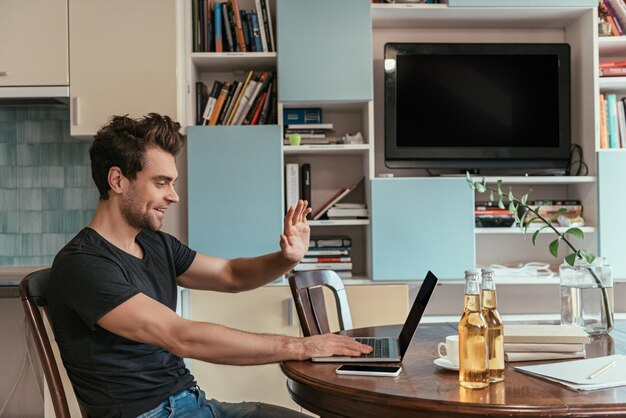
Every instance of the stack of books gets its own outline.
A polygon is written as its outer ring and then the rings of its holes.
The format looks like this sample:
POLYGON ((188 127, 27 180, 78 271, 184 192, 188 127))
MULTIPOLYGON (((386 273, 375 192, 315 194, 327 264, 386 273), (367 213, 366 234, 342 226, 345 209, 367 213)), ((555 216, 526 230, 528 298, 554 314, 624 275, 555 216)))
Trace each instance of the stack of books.
POLYGON ((497 202, 487 201, 483 202, 476 202, 475 207, 475 227, 511 227, 514 222, 514 218, 508 209, 508 203, 506 203, 504 209, 499 208, 497 202))
POLYGON ((284 144, 289 146, 289 134, 299 134, 301 139, 301 145, 331 144, 337 142, 337 138, 332 136, 333 130, 333 123, 306 123, 302 124, 289 124, 285 126, 284 133, 284 144))
POLYGON ((586 357, 585 344, 592 342, 589 335, 581 328, 574 326, 552 325, 518 325, 504 324, 504 342, 505 358, 507 362, 580 358, 586 357))
POLYGON ((309 245, 309 250, 299 264, 295 266, 294 271, 327 270, 334 270, 341 278, 348 278, 352 277, 351 243, 351 238, 343 235, 331 235, 329 236, 312 236, 309 245))
POLYGON ((327 212, 328 218, 332 220, 355 219, 359 219, 368 218, 369 212, 365 203, 335 203, 327 212))
MULTIPOLYGON (((583 209, 580 200, 536 200, 529 203, 530 207, 538 212, 542 216, 547 219, 552 218, 552 222, 561 226, 584 226, 584 220, 582 214, 583 209)), ((530 230, 535 224, 538 228, 545 224, 539 219, 534 219, 529 228, 530 230)), ((537 216, 533 213, 527 213, 524 224, 537 216)))

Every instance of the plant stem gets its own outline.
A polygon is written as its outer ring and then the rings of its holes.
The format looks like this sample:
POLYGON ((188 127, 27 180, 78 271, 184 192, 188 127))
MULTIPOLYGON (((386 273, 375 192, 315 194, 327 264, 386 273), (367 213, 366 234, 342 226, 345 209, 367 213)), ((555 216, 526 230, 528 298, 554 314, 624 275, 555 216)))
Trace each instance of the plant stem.
MULTIPOLYGON (((531 212, 556 234, 576 255, 578 259, 584 260, 580 253, 565 236, 552 225, 552 222, 543 217, 538 211, 523 203, 517 199, 513 199, 513 202, 531 212)), ((603 300, 605 309, 605 314, 607 322, 607 332, 613 328, 613 318, 611 314, 611 308, 609 304, 608 295, 606 289, 591 267, 590 265, 587 269, 597 285, 601 290, 603 300)), ((500 191, 487 187, 486 190, 488 190, 497 193, 501 195, 500 191)))

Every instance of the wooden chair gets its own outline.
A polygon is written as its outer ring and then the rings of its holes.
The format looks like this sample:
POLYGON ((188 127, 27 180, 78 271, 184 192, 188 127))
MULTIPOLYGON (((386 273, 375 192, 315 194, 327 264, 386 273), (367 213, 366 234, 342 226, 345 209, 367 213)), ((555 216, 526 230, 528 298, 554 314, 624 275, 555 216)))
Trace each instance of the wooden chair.
MULTIPOLYGON (((28 325, 32 330, 34 340, 40 359, 49 390, 56 418, 71 418, 70 410, 60 372, 54 354, 42 313, 43 310, 50 324, 50 319, 47 308, 46 294, 51 269, 47 268, 32 273, 22 279, 19 290, 28 325)), ((82 415, 86 418, 87 414, 79 403, 82 415)))
POLYGON ((333 292, 337 308, 340 330, 352 329, 352 323, 348 301, 342 280, 333 270, 315 270, 309 271, 296 272, 289 277, 289 283, 304 336, 318 335, 330 332, 328 317, 325 305, 322 285, 326 286, 333 292))

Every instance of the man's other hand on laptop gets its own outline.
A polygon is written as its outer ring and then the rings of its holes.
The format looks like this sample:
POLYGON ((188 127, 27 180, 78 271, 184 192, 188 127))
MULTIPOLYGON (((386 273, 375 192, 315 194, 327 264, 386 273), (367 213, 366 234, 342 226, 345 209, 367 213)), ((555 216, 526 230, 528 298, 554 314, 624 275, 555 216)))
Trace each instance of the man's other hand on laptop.
POLYGON ((367 354, 372 351, 372 347, 359 343, 352 338, 340 335, 332 334, 323 334, 303 338, 301 341, 303 346, 302 349, 303 356, 299 359, 309 359, 313 357, 348 356, 359 356, 362 354, 367 354))

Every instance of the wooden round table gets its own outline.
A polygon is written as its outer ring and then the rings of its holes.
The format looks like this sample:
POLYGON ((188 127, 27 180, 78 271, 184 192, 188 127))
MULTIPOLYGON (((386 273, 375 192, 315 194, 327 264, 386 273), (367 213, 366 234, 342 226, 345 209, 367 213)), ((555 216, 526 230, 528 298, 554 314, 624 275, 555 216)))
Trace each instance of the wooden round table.
MULTIPOLYGON (((562 385, 515 371, 513 366, 535 364, 540 362, 506 363, 505 381, 479 390, 464 389, 459 385, 457 372, 441 369, 432 362, 437 358, 437 343, 445 340, 445 336, 457 333, 456 324, 424 324, 419 327, 403 360, 403 370, 398 377, 370 377, 335 375, 336 363, 313 363, 309 361, 289 361, 281 364, 282 371, 288 377, 287 386, 292 399, 306 409, 325 417, 391 417, 395 418, 410 417, 467 417, 490 416, 536 417, 580 417, 601 416, 626 417, 626 386, 615 388, 591 391, 577 391, 569 389, 562 385)), ((616 321, 616 327, 609 336, 594 337, 592 343, 587 346, 587 358, 613 354, 626 354, 626 321, 616 321)), ((397 336, 401 326, 385 326, 360 329, 342 332, 347 335, 370 336, 397 336)))

